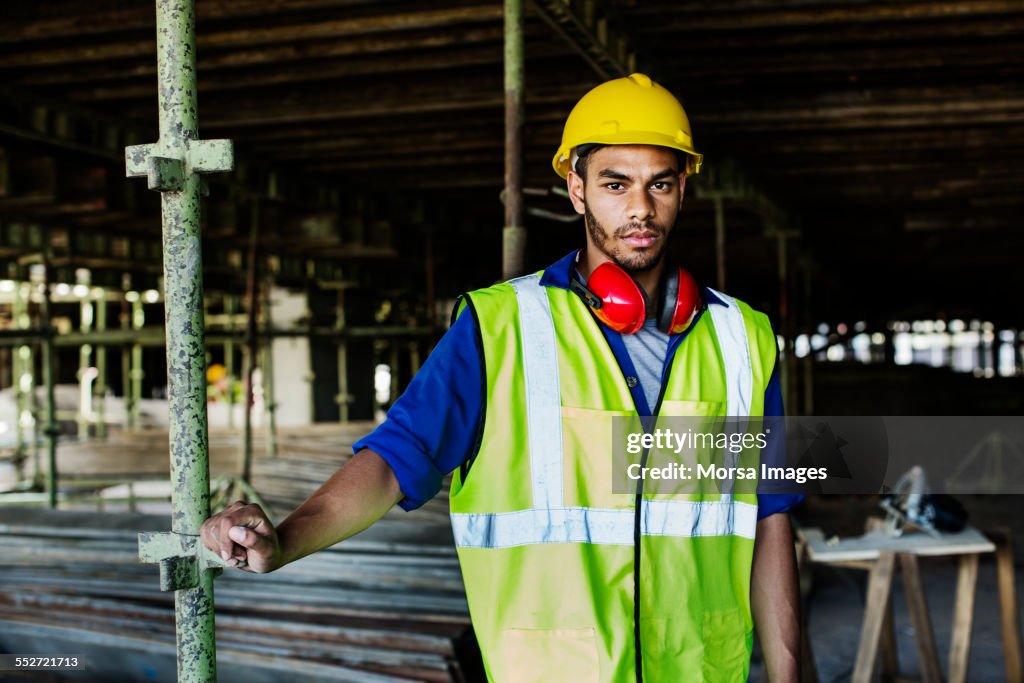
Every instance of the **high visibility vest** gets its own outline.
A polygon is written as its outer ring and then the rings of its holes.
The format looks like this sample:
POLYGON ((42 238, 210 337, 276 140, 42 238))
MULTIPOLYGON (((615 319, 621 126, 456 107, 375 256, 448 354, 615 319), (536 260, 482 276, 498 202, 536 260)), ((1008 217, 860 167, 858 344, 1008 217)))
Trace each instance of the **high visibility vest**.
MULTIPOLYGON (((450 495, 451 518, 472 620, 489 680, 503 683, 636 681, 639 666, 645 683, 746 682, 753 638, 748 588, 758 507, 755 493, 700 495, 643 494, 639 515, 634 494, 613 493, 610 454, 613 417, 638 415, 627 384, 596 320, 576 294, 560 288, 541 286, 539 272, 466 295, 477 321, 486 385, 484 422, 476 457, 454 475, 450 495)), ((711 304, 677 348, 657 415, 762 416, 764 392, 776 358, 776 342, 767 318, 740 301, 715 292, 728 306, 711 304)))

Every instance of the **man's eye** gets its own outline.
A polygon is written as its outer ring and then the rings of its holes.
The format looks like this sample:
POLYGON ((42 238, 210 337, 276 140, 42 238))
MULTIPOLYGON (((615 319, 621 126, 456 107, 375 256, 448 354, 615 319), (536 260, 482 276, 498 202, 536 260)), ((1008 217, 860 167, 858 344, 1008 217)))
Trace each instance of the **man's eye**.
POLYGON ((666 190, 671 188, 671 183, 665 182, 657 182, 653 184, 653 188, 660 190, 666 190))
POLYGON ((622 188, 622 184, 620 183, 609 183, 605 185, 606 188, 611 190, 616 191, 622 188))

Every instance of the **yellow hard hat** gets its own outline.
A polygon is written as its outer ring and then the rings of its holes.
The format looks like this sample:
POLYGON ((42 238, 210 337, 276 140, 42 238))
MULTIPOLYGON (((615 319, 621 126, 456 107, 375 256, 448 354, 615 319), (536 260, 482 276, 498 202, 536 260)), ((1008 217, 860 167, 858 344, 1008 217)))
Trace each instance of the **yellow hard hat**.
POLYGON ((571 112, 565 124, 561 144, 552 161, 553 168, 560 177, 566 178, 571 167, 571 155, 574 148, 584 144, 643 144, 667 147, 686 154, 685 174, 690 175, 699 173, 703 158, 693 147, 690 124, 682 106, 673 94, 644 74, 634 73, 629 76, 608 81, 595 87, 580 99, 571 112))
POLYGON ((212 384, 216 384, 227 376, 227 372, 226 367, 218 363, 216 363, 209 366, 206 373, 208 383, 212 384))

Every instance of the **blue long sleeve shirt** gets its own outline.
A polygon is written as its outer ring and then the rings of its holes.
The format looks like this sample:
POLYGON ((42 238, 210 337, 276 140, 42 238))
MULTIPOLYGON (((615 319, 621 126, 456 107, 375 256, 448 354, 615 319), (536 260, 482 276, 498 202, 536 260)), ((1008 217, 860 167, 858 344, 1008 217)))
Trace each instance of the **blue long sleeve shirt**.
MULTIPOLYGON (((353 453, 368 448, 379 454, 394 471, 404 497, 398 504, 411 511, 424 504, 440 490, 444 476, 475 456, 476 436, 484 418, 482 365, 475 337, 476 331, 471 309, 467 308, 452 325, 431 353, 406 390, 392 406, 385 421, 371 433, 353 444, 353 453)), ((541 285, 568 289, 574 273, 576 252, 572 252, 545 270, 541 285)), ((758 518, 785 511, 802 501, 801 495, 775 494, 758 494, 758 518)), ((620 333, 600 325, 624 375, 638 376, 620 333)), ((764 393, 764 416, 783 416, 782 395, 776 366, 764 393)), ((686 332, 670 336, 662 376, 663 383, 676 350, 684 342, 691 325, 686 332)), ((639 415, 650 415, 651 411, 641 384, 636 382, 631 391, 639 415)), ((709 290, 705 289, 703 313, 708 305, 725 305, 709 290)))

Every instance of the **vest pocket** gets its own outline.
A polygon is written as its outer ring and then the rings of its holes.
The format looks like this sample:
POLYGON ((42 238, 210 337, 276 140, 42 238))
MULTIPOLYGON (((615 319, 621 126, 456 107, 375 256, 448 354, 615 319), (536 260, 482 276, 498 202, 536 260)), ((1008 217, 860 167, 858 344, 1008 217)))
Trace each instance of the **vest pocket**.
POLYGON ((540 629, 508 629, 501 632, 505 653, 505 681, 512 683, 546 683, 554 681, 569 683, 599 683, 599 666, 595 634, 593 628, 544 630, 540 629))
POLYGON ((724 610, 704 612, 703 619, 704 648, 703 667, 703 680, 724 683, 741 683, 747 680, 752 644, 752 631, 748 629, 740 608, 724 610))

